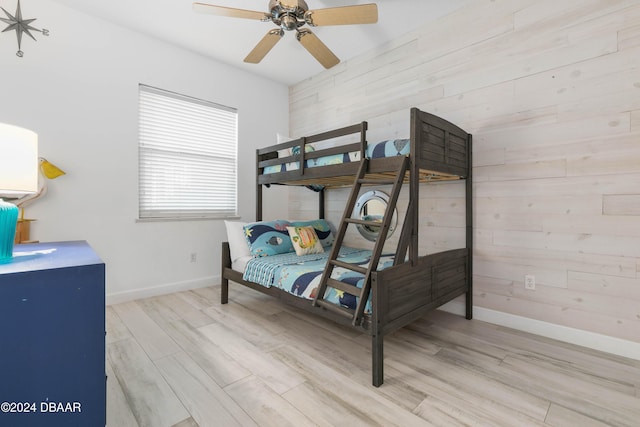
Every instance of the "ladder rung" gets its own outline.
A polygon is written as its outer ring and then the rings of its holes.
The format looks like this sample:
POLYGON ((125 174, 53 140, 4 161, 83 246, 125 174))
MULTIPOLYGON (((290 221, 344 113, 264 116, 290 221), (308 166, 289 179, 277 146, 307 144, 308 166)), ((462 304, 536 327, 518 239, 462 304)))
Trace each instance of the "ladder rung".
POLYGON ((393 185, 395 182, 395 180, 387 179, 364 178, 363 178, 357 180, 358 183, 363 184, 384 185, 393 185))
POLYGON ((322 300, 316 300, 317 304, 322 307, 327 309, 330 311, 340 314, 349 319, 353 319, 354 315, 354 311, 350 309, 322 300))
POLYGON ((381 221, 363 220, 355 218, 347 218, 346 217, 345 222, 356 224, 366 225, 376 227, 381 227, 383 223, 381 221))
POLYGON ((355 264, 343 262, 344 261, 334 260, 330 260, 330 263, 336 266, 351 270, 359 273, 364 275, 367 271, 367 269, 355 264))
POLYGON ((362 289, 344 282, 329 278, 327 281, 327 286, 334 288, 338 290, 343 291, 352 295, 359 297, 362 289))

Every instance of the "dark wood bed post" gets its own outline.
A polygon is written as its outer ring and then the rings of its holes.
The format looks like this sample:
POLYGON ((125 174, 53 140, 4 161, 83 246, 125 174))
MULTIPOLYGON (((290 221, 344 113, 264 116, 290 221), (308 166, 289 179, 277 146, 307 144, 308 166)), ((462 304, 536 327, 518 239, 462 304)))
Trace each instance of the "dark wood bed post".
POLYGON ((367 151, 367 145, 366 132, 368 129, 368 122, 364 121, 360 124, 361 128, 360 155, 361 157, 359 158, 363 159, 366 157, 367 151))
POLYGON ((229 246, 229 242, 222 242, 221 273, 221 304, 228 304, 229 282, 224 273, 226 268, 231 268, 231 262, 229 246))
POLYGON ((382 335, 378 333, 372 335, 372 385, 376 387, 380 387, 383 383, 384 373, 384 367, 383 344, 384 339, 382 335))
MULTIPOLYGON (((371 327, 372 344, 371 348, 372 358, 372 384, 376 387, 383 385, 384 373, 384 354, 383 350, 384 339, 381 326, 381 320, 379 316, 381 312, 380 301, 378 292, 372 292, 371 297, 372 309, 371 322, 370 329, 371 327)), ((372 289, 377 290, 378 288, 377 276, 375 272, 371 276, 371 281, 372 289)))
POLYGON ((319 219, 325 219, 325 192, 324 188, 318 192, 319 196, 319 219))
POLYGON ((262 194, 263 190, 261 184, 257 184, 256 191, 256 221, 262 221, 262 194))
POLYGON ((256 150, 256 172, 257 170, 256 177, 256 221, 262 221, 262 202, 263 204, 262 195, 262 186, 259 182, 259 176, 262 172, 259 166, 259 164, 261 157, 258 150, 256 150))
POLYGON ((467 270, 467 282, 466 303, 466 319, 472 319, 473 303, 473 218, 472 177, 472 135, 469 134, 468 139, 467 151, 468 161, 468 171, 465 184, 466 192, 466 246, 468 251, 467 270))
POLYGON ((410 146, 410 186, 409 190, 410 194, 409 199, 413 202, 408 205, 411 210, 411 237, 409 247, 409 257, 412 265, 415 265, 418 259, 419 204, 419 192, 418 155, 418 148, 421 144, 421 129, 422 121, 419 115, 420 111, 415 107, 411 109, 410 118, 411 127, 410 132, 410 136, 412 143, 410 146))

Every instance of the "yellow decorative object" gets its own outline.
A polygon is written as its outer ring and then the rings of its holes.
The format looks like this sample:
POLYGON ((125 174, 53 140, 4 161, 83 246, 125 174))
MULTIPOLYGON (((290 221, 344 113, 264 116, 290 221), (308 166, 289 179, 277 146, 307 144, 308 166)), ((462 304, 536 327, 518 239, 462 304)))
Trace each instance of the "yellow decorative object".
POLYGON ((40 168, 44 176, 49 179, 54 179, 60 176, 65 175, 65 172, 44 158, 40 158, 40 168))

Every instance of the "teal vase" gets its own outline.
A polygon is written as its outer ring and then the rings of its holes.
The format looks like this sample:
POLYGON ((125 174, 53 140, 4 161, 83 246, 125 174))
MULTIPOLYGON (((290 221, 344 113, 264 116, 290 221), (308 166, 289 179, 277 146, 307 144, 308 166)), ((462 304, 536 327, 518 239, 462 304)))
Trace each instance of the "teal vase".
POLYGON ((0 262, 8 260, 12 258, 14 241, 19 210, 16 206, 0 199, 0 262))

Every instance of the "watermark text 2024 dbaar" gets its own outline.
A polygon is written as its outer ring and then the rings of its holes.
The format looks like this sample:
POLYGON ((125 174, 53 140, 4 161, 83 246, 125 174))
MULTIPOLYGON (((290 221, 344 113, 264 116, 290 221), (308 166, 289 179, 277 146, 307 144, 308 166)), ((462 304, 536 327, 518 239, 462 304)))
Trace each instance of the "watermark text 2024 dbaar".
POLYGON ((0 412, 5 413, 78 413, 82 412, 82 407, 81 402, 74 401, 72 402, 58 402, 47 401, 43 402, 4 402, 0 403, 0 412))

